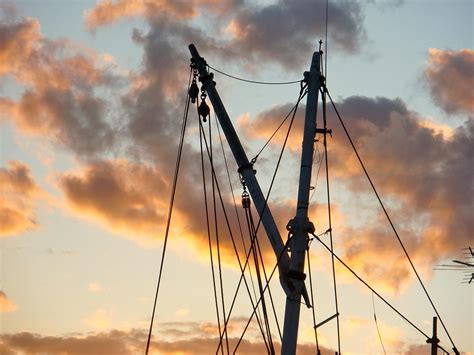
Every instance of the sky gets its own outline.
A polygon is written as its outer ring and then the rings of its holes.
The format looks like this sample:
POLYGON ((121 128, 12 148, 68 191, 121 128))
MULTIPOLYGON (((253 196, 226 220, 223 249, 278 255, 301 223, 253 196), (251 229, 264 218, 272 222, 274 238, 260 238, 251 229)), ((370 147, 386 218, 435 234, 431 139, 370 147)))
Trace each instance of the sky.
MULTIPOLYGON (((4 354, 129 354, 144 353, 158 275, 190 70, 188 44, 193 42, 209 65, 237 77, 268 82, 298 81, 309 68, 312 54, 326 38, 326 1, 309 0, 97 0, 0 1, 0 353, 4 354)), ((327 41, 324 45, 327 86, 401 238, 455 344, 463 354, 473 354, 474 293, 466 272, 438 270, 440 265, 467 257, 465 247, 473 247, 474 83, 474 6, 471 0, 328 1, 327 41)), ((188 120, 150 351, 155 354, 206 354, 216 352, 218 332, 204 203, 198 119, 193 105, 188 120)), ((328 127, 334 131, 328 142, 332 224, 335 253, 426 334, 431 335, 433 310, 381 210, 334 113, 328 105, 328 127)), ((384 354, 428 354, 427 339, 404 321, 340 265, 336 264, 342 354, 384 354)), ((217 89, 249 157, 254 157, 298 99, 300 85, 259 85, 238 81, 214 72, 217 89)), ((306 99, 301 101, 269 202, 284 242, 287 237, 286 224, 295 214, 301 140, 306 99)), ((243 190, 227 142, 222 138, 230 178, 227 174, 213 113, 208 121, 212 123, 214 166, 234 236, 239 239, 232 190, 236 198, 239 217, 245 219, 239 200, 243 190)), ((335 313, 330 256, 315 239, 310 248, 316 324, 335 313)), ((326 179, 321 140, 315 144, 310 217, 323 241, 328 242, 326 179)), ((218 199, 217 214, 225 305, 229 306, 241 273, 218 199)), ((258 157, 255 167, 263 192, 267 192, 287 128, 286 124, 258 157)), ((245 289, 241 289, 229 325, 229 346, 234 346, 253 310, 245 289)), ((312 312, 302 306, 297 353, 315 354, 312 312)), ((266 353, 256 321, 252 322, 237 353, 251 354, 266 353)), ((322 354, 333 354, 337 346, 335 320, 317 329, 322 354)), ((285 297, 276 276, 270 283, 279 322, 283 321, 285 297)), ((270 273, 277 260, 262 230, 258 232, 266 271, 270 273)), ((451 352, 452 343, 439 323, 440 345, 451 352)), ((207 195, 212 205, 211 168, 206 161, 207 195)), ((270 324, 277 351, 280 347, 276 322, 270 315, 270 324)), ((211 232, 213 261, 217 261, 216 234, 211 232)), ((238 256, 244 257, 243 245, 238 241, 238 256)), ((321 102, 316 124, 321 125, 321 102)))

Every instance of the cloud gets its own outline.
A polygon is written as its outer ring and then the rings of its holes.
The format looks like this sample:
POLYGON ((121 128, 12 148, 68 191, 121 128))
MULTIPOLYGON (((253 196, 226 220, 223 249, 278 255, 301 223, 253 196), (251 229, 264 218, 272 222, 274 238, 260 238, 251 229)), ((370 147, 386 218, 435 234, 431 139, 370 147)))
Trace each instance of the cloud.
POLYGON ((93 282, 88 285, 88 290, 92 292, 98 292, 102 290, 102 288, 100 284, 96 282, 93 282))
MULTIPOLYGON (((112 23, 124 18, 135 16, 145 17, 152 27, 159 27, 166 31, 170 24, 176 29, 185 26, 189 28, 188 40, 180 43, 181 48, 194 41, 189 41, 203 30, 192 23, 186 24, 191 19, 201 16, 215 32, 222 33, 221 39, 214 40, 213 53, 219 58, 229 62, 257 64, 264 62, 275 63, 292 70, 306 63, 307 55, 316 49, 318 39, 325 37, 325 3, 317 0, 292 1, 281 0, 265 5, 252 5, 240 0, 217 1, 211 0, 178 1, 160 0, 120 0, 116 1, 104 0, 85 13, 85 23, 91 29, 112 23), (164 26, 163 18, 168 24, 164 26)), ((360 43, 365 37, 363 5, 356 2, 335 1, 327 3, 330 19, 328 32, 335 49, 356 53, 360 43)), ((200 49, 206 49, 207 43, 198 43, 200 49)), ((208 37, 207 42, 212 42, 208 37)), ((160 38, 165 36, 161 33, 160 38)), ((178 29, 177 34, 181 35, 178 29)))
POLYGON ((16 311, 18 308, 18 307, 15 303, 10 300, 4 292, 0 290, 0 313, 8 313, 16 311))
POLYGON ((111 65, 98 54, 89 49, 65 39, 51 40, 43 37, 40 31, 40 25, 37 20, 30 18, 8 18, 0 7, 0 78, 8 74, 23 91, 18 99, 0 95, 0 119, 10 119, 21 132, 36 136, 44 137, 79 154, 89 155, 108 150, 114 145, 116 132, 107 118, 108 114, 107 102, 97 94, 99 89, 106 89, 114 84, 116 88, 120 80, 112 72, 111 65))
POLYGON ((442 50, 431 48, 429 51, 429 58, 424 73, 431 95, 435 104, 449 114, 474 114, 474 93, 472 89, 472 84, 474 81, 474 50, 470 49, 463 49, 456 51, 442 50))
MULTIPOLYGON (((409 253, 414 259, 416 265, 428 273, 433 265, 469 243, 474 225, 470 216, 473 206, 473 179, 474 121, 470 118, 461 126, 446 133, 444 127, 432 123, 426 125, 426 119, 409 109, 401 99, 375 98, 353 96, 336 103, 364 162, 379 192, 386 203, 409 253)), ((358 221, 345 220, 346 225, 337 226, 338 244, 344 252, 346 260, 367 278, 377 280, 378 285, 387 290, 395 291, 407 286, 413 274, 383 215, 373 204, 362 203, 370 198, 374 202, 370 188, 332 111, 328 109, 330 126, 333 130, 333 138, 329 138, 329 146, 331 177, 336 179, 336 186, 352 196, 351 200, 357 203, 358 221), (381 256, 385 262, 379 263, 381 256)), ((293 104, 285 104, 266 110, 253 118, 247 117, 241 118, 240 125, 246 133, 256 138, 266 139, 291 108, 293 104)), ((302 104, 294 125, 294 136, 301 136, 304 108, 302 104)), ((300 148, 300 141, 289 138, 290 151, 297 152, 300 148)), ((275 137, 274 144, 282 144, 282 135, 275 137)))
MULTIPOLYGON (((104 332, 71 336, 45 336, 27 332, 12 334, 0 334, 0 349, 4 349, 5 353, 13 353, 17 352, 36 353, 88 354, 92 353, 109 354, 134 354, 142 352, 145 348, 147 339, 147 331, 139 329, 133 329, 129 331, 113 330, 104 332)), ((159 324, 156 328, 160 330, 160 334, 152 340, 150 354, 159 354, 163 353, 208 354, 216 352, 218 339, 214 333, 210 334, 205 323, 192 322, 188 323, 181 322, 159 324)), ((239 353, 246 354, 255 354, 266 353, 265 344, 260 340, 251 340, 243 339, 239 347, 239 353)), ((314 354, 315 350, 314 344, 299 344, 298 349, 298 354, 314 354)), ((228 342, 232 350, 238 341, 238 337, 231 337, 228 342)), ((334 350, 321 347, 322 353, 334 353, 334 350)), ((276 351, 279 352, 280 344, 275 342, 276 351)))
POLYGON ((101 308, 99 309, 98 309, 92 314, 86 317, 84 320, 85 323, 90 326, 97 329, 104 329, 109 328, 112 322, 111 313, 110 311, 101 308))
POLYGON ((223 13, 236 5, 240 0, 177 0, 102 0, 96 4, 93 8, 86 11, 84 15, 84 20, 87 27, 92 30, 102 26, 108 25, 123 19, 138 16, 142 16, 151 19, 155 17, 162 16, 170 17, 176 20, 188 20, 198 15, 198 7, 203 7, 214 12, 223 13))
MULTIPOLYGON (((268 5, 262 6, 247 6, 238 11, 228 26, 228 30, 233 36, 233 40, 230 45, 239 49, 239 53, 245 53, 246 58, 254 61, 277 62, 289 69, 299 68, 307 59, 307 55, 316 49, 317 41, 325 35, 325 2, 313 0, 302 0, 298 1, 280 0, 268 5)), ((330 18, 328 33, 331 41, 335 47, 348 52, 356 52, 361 40, 365 38, 365 31, 363 25, 364 16, 362 6, 357 2, 348 2, 336 1, 328 3, 330 18)))
POLYGON ((9 161, 6 168, 0 168, 0 237, 14 236, 33 229, 37 228, 38 224, 35 217, 34 206, 36 202, 43 194, 42 190, 34 181, 31 175, 29 167, 17 161, 9 161))
POLYGON ((70 172, 63 175, 59 180, 60 187, 64 193, 68 206, 74 211, 93 219, 98 220, 115 230, 132 232, 144 235, 155 236, 162 231, 162 227, 166 217, 166 197, 161 197, 161 192, 168 190, 167 183, 161 175, 151 167, 144 164, 138 164, 130 163, 124 160, 116 161, 96 161, 89 164, 81 171, 74 173, 70 172))

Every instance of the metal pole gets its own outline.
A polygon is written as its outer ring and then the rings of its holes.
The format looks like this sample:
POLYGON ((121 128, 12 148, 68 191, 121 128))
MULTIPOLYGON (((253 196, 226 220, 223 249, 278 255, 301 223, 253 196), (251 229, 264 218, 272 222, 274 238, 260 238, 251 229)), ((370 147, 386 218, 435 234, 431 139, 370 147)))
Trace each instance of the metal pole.
POLYGON ((199 79, 207 93, 221 126, 237 164, 239 168, 238 170, 245 182, 269 239, 275 254, 277 258, 280 258, 279 265, 279 271, 280 281, 286 293, 289 292, 287 273, 289 269, 289 257, 269 207, 265 202, 265 198, 256 178, 254 170, 248 159, 225 108, 215 87, 215 83, 213 80, 213 75, 208 73, 206 61, 199 54, 195 46, 190 43, 189 48, 193 60, 199 73, 199 79))
POLYGON ((431 343, 431 355, 437 355, 437 352, 439 340, 437 337, 437 317, 433 317, 433 329, 432 338, 427 340, 427 343, 431 343))
POLYGON ((289 221, 287 228, 294 235, 290 245, 290 262, 289 277, 293 279, 294 288, 290 294, 287 294, 284 325, 281 354, 288 355, 292 355, 296 353, 299 319, 300 313, 301 297, 304 286, 304 280, 306 276, 304 272, 305 254, 308 241, 308 234, 314 231, 314 227, 308 218, 309 196, 313 161, 314 141, 316 130, 316 120, 318 100, 318 95, 320 87, 320 52, 314 52, 311 64, 310 72, 305 74, 308 85, 308 90, 303 141, 301 161, 299 185, 297 206, 295 218, 289 221))

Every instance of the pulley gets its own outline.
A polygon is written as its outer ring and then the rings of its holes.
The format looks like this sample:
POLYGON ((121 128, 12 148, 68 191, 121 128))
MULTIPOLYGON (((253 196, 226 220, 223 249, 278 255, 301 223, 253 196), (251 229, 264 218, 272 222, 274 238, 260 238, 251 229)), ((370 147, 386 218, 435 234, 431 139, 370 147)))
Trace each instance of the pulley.
POLYGON ((201 100, 202 100, 198 108, 198 112, 199 116, 201 116, 203 120, 203 122, 206 122, 208 117, 210 113, 210 109, 205 100, 206 98, 205 92, 202 92, 201 96, 201 100))
POLYGON ((242 194, 242 207, 245 209, 250 208, 251 202, 249 194, 245 189, 242 194))
POLYGON ((192 103, 196 103, 197 98, 199 93, 199 89, 196 82, 196 78, 194 77, 191 85, 188 92, 192 103))

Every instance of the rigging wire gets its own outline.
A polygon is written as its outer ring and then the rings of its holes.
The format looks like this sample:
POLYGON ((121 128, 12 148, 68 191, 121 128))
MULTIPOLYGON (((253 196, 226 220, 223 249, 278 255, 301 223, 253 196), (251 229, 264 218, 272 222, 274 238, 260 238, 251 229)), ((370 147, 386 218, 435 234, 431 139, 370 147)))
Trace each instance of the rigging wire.
MULTIPOLYGON (((287 133, 285 137, 283 145, 278 158, 277 162, 267 194, 264 205, 264 210, 267 206, 268 200, 273 187, 273 186, 283 155, 293 124, 297 111, 298 105, 295 105, 292 116, 287 133)), ((255 307, 244 330, 234 350, 234 354, 242 340, 254 314, 255 314, 255 307)), ((299 97, 296 103, 299 103, 306 94, 308 90, 303 90, 306 88, 301 86, 299 97)), ((286 246, 282 251, 280 256, 279 256, 277 264, 273 270, 271 275, 264 290, 265 291, 268 286, 275 269, 278 265, 280 259, 283 254, 286 250, 286 246)), ((263 211, 258 221, 255 233, 255 236, 258 230, 258 229, 261 224, 263 211)), ((262 294, 259 301, 261 300, 264 295, 262 294)), ((290 236, 288 242, 291 238, 290 236)))
MULTIPOLYGON (((241 223, 239 214, 237 208, 234 191, 232 184, 231 178, 224 147, 222 136, 220 130, 219 124, 216 113, 214 111, 214 116, 219 138, 222 154, 226 170, 229 185, 232 197, 232 200, 237 221, 240 235, 243 247, 245 254, 247 254, 247 249, 244 237, 241 223)), ((249 272, 250 280, 254 297, 257 299, 257 296, 255 287, 251 268, 249 268, 249 272)), ((257 316, 257 321, 260 322, 259 317, 262 318, 260 312, 258 318, 257 316)))
POLYGON ((460 354, 456 347, 451 336, 446 327, 443 320, 440 315, 426 288, 413 263, 392 221, 389 215, 367 170, 350 135, 347 129, 341 116, 338 111, 336 106, 331 96, 326 87, 325 89, 341 125, 356 155, 361 166, 382 209, 404 253, 410 264, 425 294, 437 316, 441 323, 443 328, 449 339, 453 347, 453 351, 457 354, 460 354))
MULTIPOLYGON (((263 212, 267 206, 268 200, 270 196, 276 176, 277 171, 282 158, 283 153, 288 139, 289 133, 288 132, 278 159, 276 167, 266 196, 262 213, 260 216, 257 224, 255 233, 257 233, 261 224, 263 212)), ((238 284, 234 293, 233 299, 228 315, 228 319, 229 319, 236 301, 237 295, 239 291, 242 280, 243 278, 245 281, 244 273, 249 261, 250 256, 250 252, 248 252, 246 258, 246 259, 238 284)), ((307 94, 306 85, 300 89, 300 93, 297 102, 299 103, 304 97, 307 94)), ((293 110, 293 116, 291 120, 289 129, 291 129, 292 124, 296 114, 297 104, 293 110)), ((227 319, 224 326, 227 326, 228 321, 227 319)), ((252 240, 252 244, 256 241, 252 240)), ((222 342, 222 335, 220 340, 222 342)))
MULTIPOLYGON (((224 288, 222 274, 222 268, 220 248, 219 233, 218 225, 217 220, 217 213, 216 196, 215 189, 216 181, 213 177, 212 182, 213 211, 214 213, 214 222, 216 242, 218 263, 219 278, 220 286, 221 299, 222 309, 224 319, 226 318, 225 303, 224 292, 224 288)), ((208 123, 209 133, 209 157, 210 165, 214 167, 213 158, 212 132, 211 123, 211 119, 208 123)), ((227 352, 229 355, 229 346, 227 329, 225 327, 224 329, 225 340, 227 352)), ((199 118, 199 111, 198 113, 198 120, 199 118)))
POLYGON ((373 313, 374 319, 379 340, 384 354, 386 355, 386 351, 383 342, 379 327, 377 318, 376 314, 374 298, 374 294, 372 291, 372 299, 373 313))
POLYGON ((431 338, 412 322, 393 306, 382 296, 376 291, 365 281, 347 264, 338 256, 333 252, 331 250, 319 237, 313 233, 313 237, 321 243, 326 250, 334 256, 336 260, 337 260, 349 271, 362 283, 368 288, 380 299, 387 305, 396 313, 408 323, 421 334, 428 339, 431 338))
POLYGON ((297 102, 288 113, 275 130, 269 138, 258 152, 251 161, 254 162, 256 162, 258 158, 263 151, 274 137, 289 117, 294 110, 296 109, 299 104, 299 102, 297 102))
POLYGON ((255 314, 256 310, 262 299, 263 295, 263 294, 269 286, 271 280, 279 264, 282 257, 286 251, 291 240, 292 240, 293 236, 289 236, 286 243, 285 242, 285 246, 278 257, 277 261, 271 272, 267 282, 263 290, 263 292, 253 309, 252 313, 247 322, 246 326, 245 326, 242 334, 239 339, 233 352, 233 354, 235 354, 249 326, 254 314, 255 314))
POLYGON ((310 293, 312 308, 313 330, 314 328, 315 342, 317 351, 317 355, 321 354, 319 346, 318 334, 316 324, 315 306, 314 297, 312 278, 311 266, 310 261, 310 254, 309 252, 310 240, 306 249, 308 266, 308 271, 310 287, 310 293))
MULTIPOLYGON (((201 129, 199 130, 200 136, 200 144, 201 162, 203 183, 204 201, 205 206, 206 222, 208 238, 209 249, 211 268, 213 287, 214 296, 216 312, 219 335, 221 332, 220 316, 219 312, 218 299, 215 274, 213 257, 212 244, 211 232, 210 228, 209 213, 208 207, 206 182, 204 164, 204 157, 202 140, 203 134, 201 129)), ((222 355, 224 350, 221 348, 222 355)))
POLYGON ((172 189, 168 211, 163 248, 161 258, 157 283, 152 313, 150 323, 145 354, 148 354, 150 345, 153 326, 157 302, 161 281, 164 264, 171 220, 177 184, 181 159, 183 147, 187 121, 189 110, 190 99, 189 90, 193 71, 191 68, 188 82, 188 86, 186 100, 181 129, 179 144, 173 180, 172 189))
MULTIPOLYGON (((322 103, 324 132, 323 137, 324 154, 326 177, 327 204, 328 220, 328 227, 330 240, 330 244, 331 252, 334 250, 333 245, 332 222, 330 190, 329 175, 328 149, 327 151, 327 126, 326 103, 326 90, 321 90, 322 103)), ((334 260, 334 256, 332 253, 331 258, 332 274, 334 294, 335 309, 337 314, 336 321, 337 336, 338 350, 338 354, 341 354, 340 326, 337 287, 335 265, 334 260)))
MULTIPOLYGON (((270 286, 268 288, 268 292, 271 303, 272 308, 276 324, 279 335, 280 341, 282 340, 282 334, 276 311, 274 302, 270 286)), ((260 261, 263 267, 264 277, 265 277, 265 281, 268 282, 268 279, 263 258, 261 251, 260 244, 258 240, 258 238, 255 238, 260 261)), ((255 229, 255 225, 251 213, 250 215, 254 233, 256 235, 255 229)))
POLYGON ((247 79, 241 78, 224 72, 213 67, 208 64, 207 65, 208 67, 221 74, 228 77, 239 81, 263 85, 286 85, 295 84, 301 82, 301 78, 300 80, 298 80, 279 82, 258 81, 247 79))
MULTIPOLYGON (((220 203, 226 223, 227 227, 232 243, 233 249, 235 254, 242 274, 244 273, 248 262, 249 254, 247 256, 246 263, 243 268, 242 265, 235 242, 227 213, 217 177, 213 163, 211 167, 212 176, 215 181, 220 203)), ((245 275, 239 279, 239 286, 243 280, 253 308, 254 305, 250 290, 246 279, 245 275)), ((210 157, 209 145, 208 145, 206 137, 204 134, 204 129, 200 120, 199 121, 199 125, 200 129, 203 133, 203 139, 206 149, 208 157, 210 157)), ((224 319, 226 325, 229 320, 235 300, 234 299, 226 319, 224 319)), ((222 343, 224 334, 221 332, 219 345, 216 354, 217 354, 222 343)), ((259 321, 260 331, 264 334, 259 321)))
MULTIPOLYGON (((267 309, 265 299, 265 297, 262 297, 262 308, 264 319, 269 348, 267 349, 270 354, 275 354, 268 317, 267 309)), ((258 240, 255 235, 255 238, 257 242, 252 244, 252 251, 257 279, 260 295, 264 296, 263 295, 262 279, 261 276, 259 262, 257 254, 257 251, 258 240)), ((249 205, 245 210, 247 225, 250 237, 254 236, 254 226, 249 205)))

